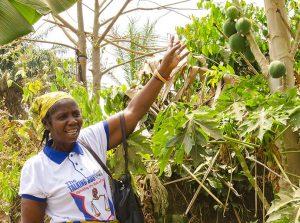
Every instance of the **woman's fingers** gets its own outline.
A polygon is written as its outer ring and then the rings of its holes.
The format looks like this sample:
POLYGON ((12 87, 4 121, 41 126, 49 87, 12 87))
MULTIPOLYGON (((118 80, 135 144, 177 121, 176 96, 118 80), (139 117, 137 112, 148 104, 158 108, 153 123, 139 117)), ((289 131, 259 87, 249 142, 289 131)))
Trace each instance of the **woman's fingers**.
POLYGON ((176 44, 171 48, 169 52, 172 54, 176 52, 177 50, 181 48, 181 45, 179 40, 177 43, 176 41, 176 44))
POLYGON ((181 42, 179 40, 174 43, 175 37, 173 36, 171 36, 170 40, 169 49, 169 53, 167 54, 175 56, 175 58, 179 61, 180 61, 184 58, 190 53, 188 52, 184 52, 186 53, 182 54, 183 51, 186 47, 186 45, 181 44, 181 42))
POLYGON ((169 48, 171 49, 173 47, 174 41, 174 36, 171 36, 170 41, 169 48))
POLYGON ((189 53, 190 52, 185 52, 184 54, 180 56, 180 60, 181 60, 186 57, 189 53))
POLYGON ((180 61, 184 58, 189 54, 189 52, 185 52, 185 53, 181 55, 181 54, 186 47, 186 45, 181 45, 181 43, 179 48, 177 47, 174 53, 176 58, 180 61))
POLYGON ((186 45, 181 45, 181 47, 177 50, 177 54, 179 54, 185 49, 186 45))

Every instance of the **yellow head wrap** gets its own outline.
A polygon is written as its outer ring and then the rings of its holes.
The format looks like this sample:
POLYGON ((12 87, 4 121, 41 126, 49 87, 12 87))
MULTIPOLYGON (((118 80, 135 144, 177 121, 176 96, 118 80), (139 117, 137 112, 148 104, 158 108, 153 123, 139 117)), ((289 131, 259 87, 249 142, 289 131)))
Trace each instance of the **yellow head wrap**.
POLYGON ((42 125, 42 120, 46 115, 46 114, 51 107, 58 101, 64 99, 74 99, 71 95, 65 92, 59 91, 55 92, 54 92, 43 94, 45 95, 40 96, 35 99, 31 108, 37 127, 40 127, 41 123, 42 125))

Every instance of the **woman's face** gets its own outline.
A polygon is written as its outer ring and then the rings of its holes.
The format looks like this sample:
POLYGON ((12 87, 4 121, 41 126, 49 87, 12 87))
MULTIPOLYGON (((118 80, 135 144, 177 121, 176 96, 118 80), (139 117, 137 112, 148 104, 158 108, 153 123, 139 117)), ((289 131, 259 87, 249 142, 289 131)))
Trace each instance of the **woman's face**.
POLYGON ((46 129, 50 131, 51 137, 53 139, 53 143, 52 147, 58 150, 65 151, 71 151, 78 137, 82 124, 82 119, 81 112, 77 104, 74 100, 70 99, 62 99, 55 103, 49 110, 49 118, 44 121, 44 126, 45 124, 46 129))

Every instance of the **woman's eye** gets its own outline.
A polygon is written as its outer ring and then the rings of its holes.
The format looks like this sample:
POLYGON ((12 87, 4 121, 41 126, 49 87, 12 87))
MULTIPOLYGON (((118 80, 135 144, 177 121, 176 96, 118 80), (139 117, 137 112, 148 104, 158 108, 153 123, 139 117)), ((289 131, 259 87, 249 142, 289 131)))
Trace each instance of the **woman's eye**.
POLYGON ((62 116, 58 116, 59 121, 60 120, 64 120, 66 117, 66 115, 60 115, 62 116))
POLYGON ((82 115, 78 112, 77 112, 72 115, 75 117, 80 117, 82 115))

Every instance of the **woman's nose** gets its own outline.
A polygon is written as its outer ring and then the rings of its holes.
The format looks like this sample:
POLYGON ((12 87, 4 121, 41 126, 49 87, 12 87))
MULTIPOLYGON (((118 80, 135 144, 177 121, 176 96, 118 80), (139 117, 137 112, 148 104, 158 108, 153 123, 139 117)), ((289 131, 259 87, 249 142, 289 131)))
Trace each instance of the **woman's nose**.
POLYGON ((70 116, 68 120, 68 124, 70 125, 74 125, 78 123, 77 119, 75 117, 71 116, 70 116))

